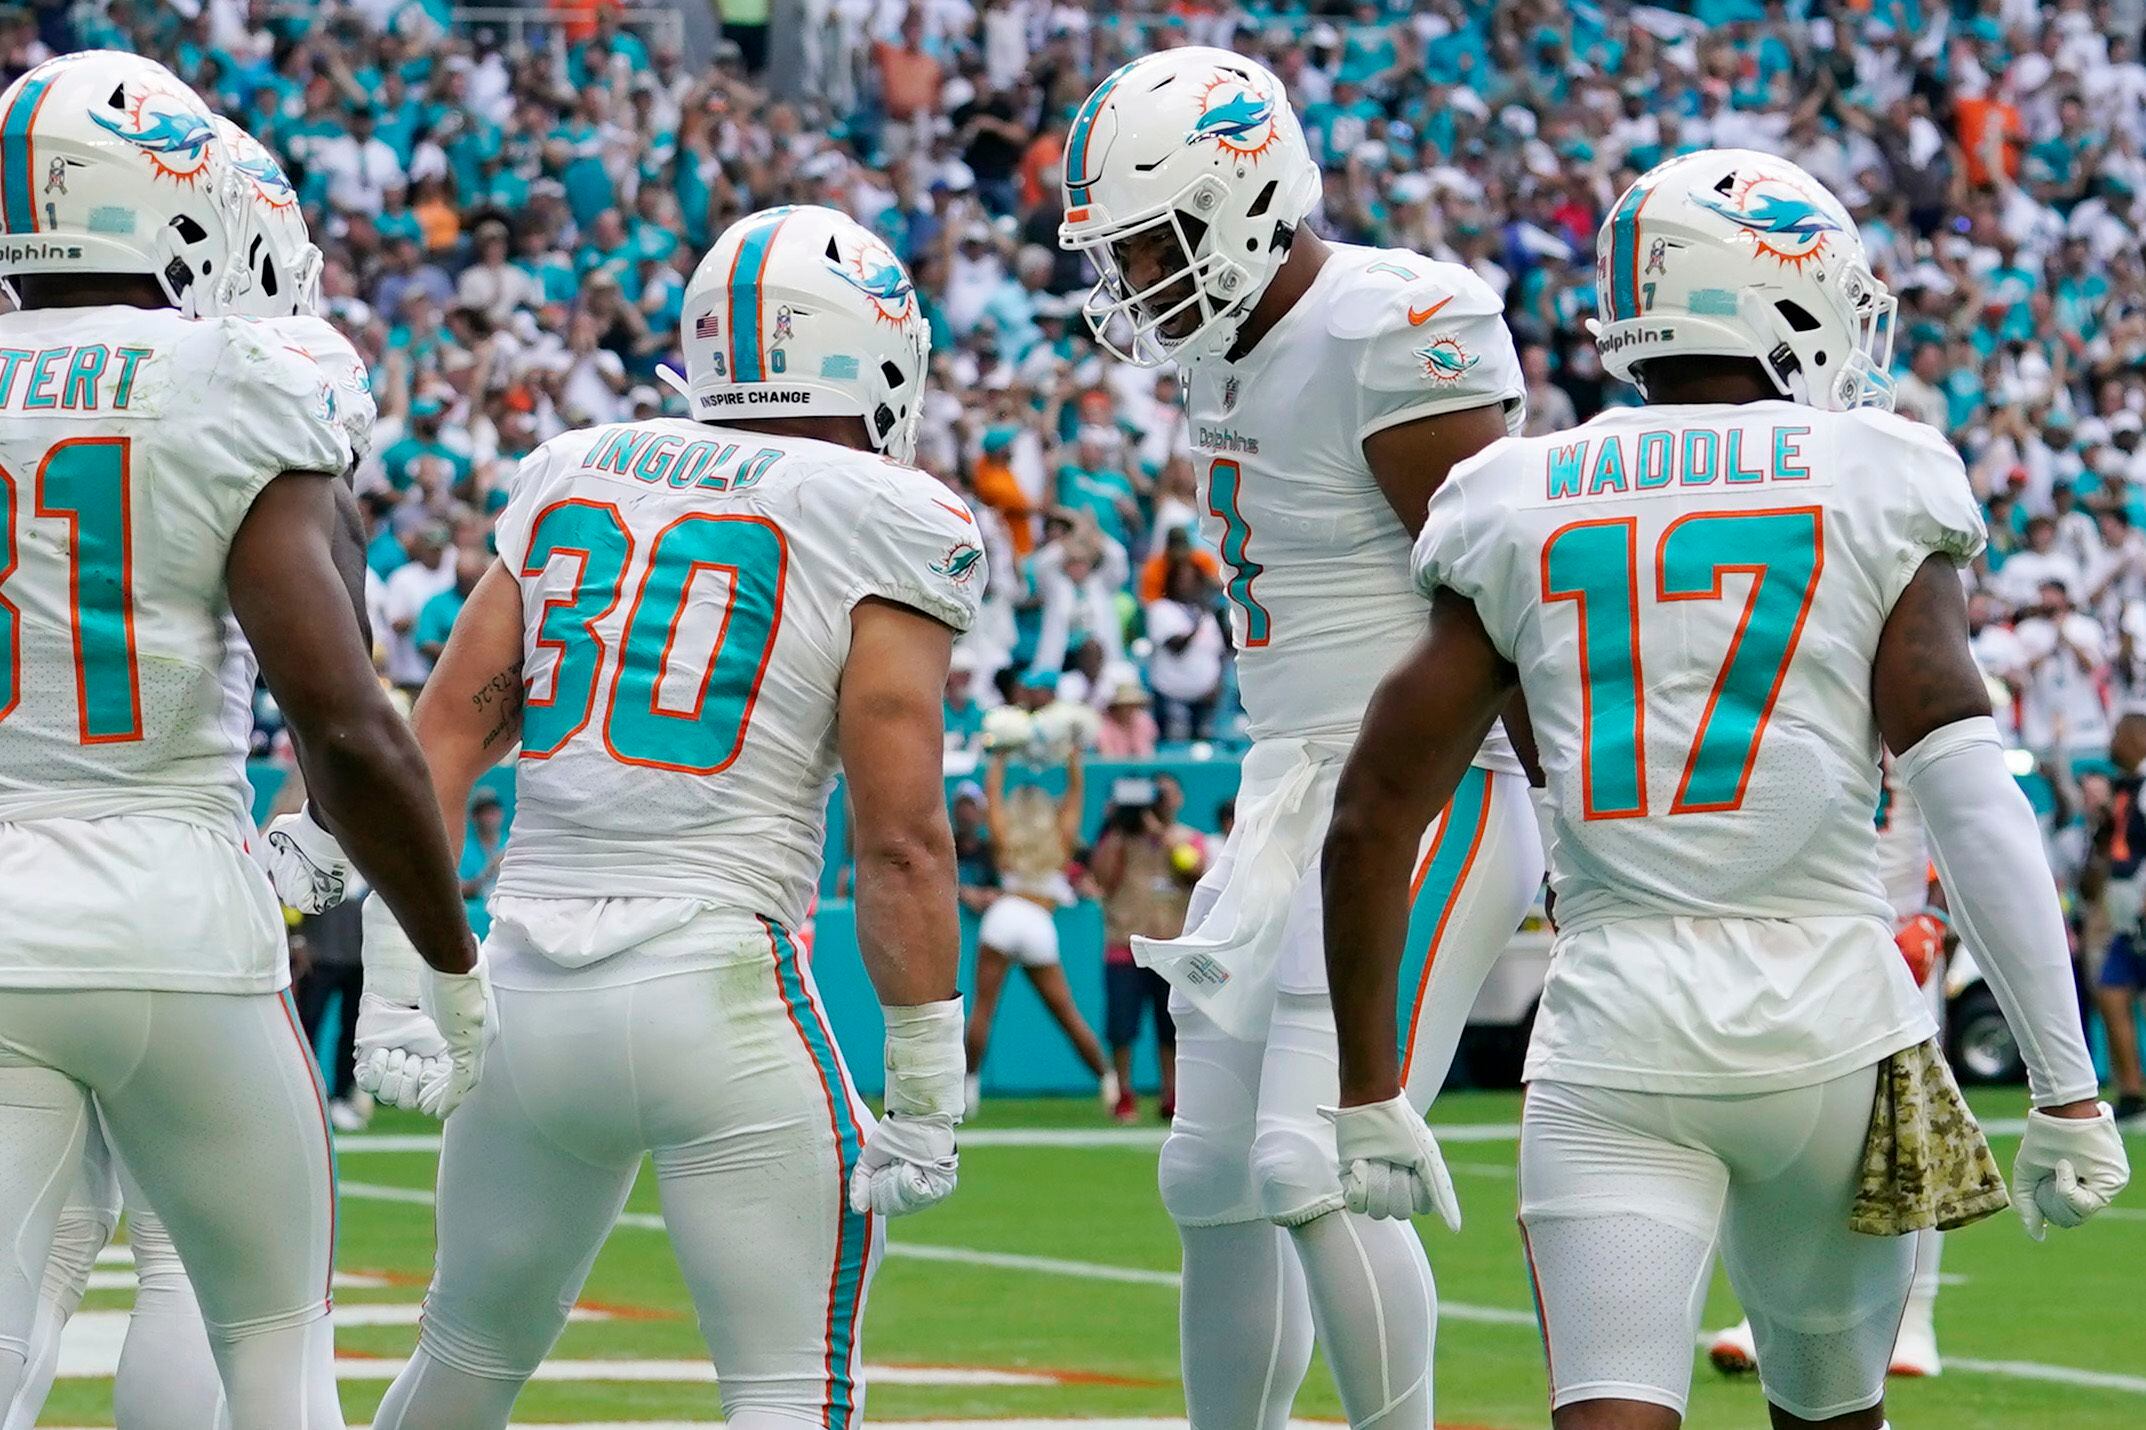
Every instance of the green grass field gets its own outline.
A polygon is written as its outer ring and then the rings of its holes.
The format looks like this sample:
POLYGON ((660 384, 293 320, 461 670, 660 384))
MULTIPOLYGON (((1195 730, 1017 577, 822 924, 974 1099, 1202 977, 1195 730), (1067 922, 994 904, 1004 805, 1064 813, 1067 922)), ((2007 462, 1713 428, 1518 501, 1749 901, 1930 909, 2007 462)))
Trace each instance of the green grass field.
MULTIPOLYGON (((896 1226, 866 1319, 866 1359, 882 1372, 869 1393, 872 1421, 1019 1423, 1087 1420, 1160 1427, 1182 1414, 1175 1353, 1175 1236, 1155 1197, 1154 1164, 1160 1128, 1114 1129, 1086 1102, 996 1102, 966 1131, 961 1189, 949 1204, 896 1226)), ((1949 1239, 1937 1319, 1948 1372, 1934 1381, 1895 1383, 1890 1419, 1899 1428, 2053 1427, 2099 1430, 2146 1425, 2146 1187, 2135 1185, 2102 1221, 2035 1247, 2008 1213, 1949 1239)), ((1468 1223, 1457 1237, 1434 1223, 1423 1228, 1443 1299, 1436 1390, 1442 1426, 1527 1428, 1546 1424, 1542 1365, 1513 1221, 1516 1094, 1454 1094, 1439 1111, 1468 1223)), ((719 1424, 719 1407, 686 1295, 655 1222, 653 1178, 644 1177, 583 1293, 590 1315, 569 1326, 548 1368, 568 1378, 534 1381, 518 1405, 516 1424, 719 1424)), ((362 1425, 416 1337, 415 1312, 432 1256, 430 1123, 383 1116, 367 1135, 344 1139, 339 1350, 345 1413, 362 1425)), ((108 1369, 132 1282, 121 1250, 112 1251, 74 1329, 63 1374, 41 1424, 110 1425, 108 1369)), ((1738 1430, 1766 1424, 1755 1382, 1724 1380, 1700 1362, 1689 1424, 1738 1430)), ((1307 1420, 1337 1419, 1339 1402, 1317 1365, 1296 1406, 1307 1420)), ((1985 1119, 2018 1117, 2023 1097, 2006 1092, 1976 1098, 1985 1119)), ((1733 1314, 1724 1284, 1717 1283, 1709 1323, 1733 1314)), ((2008 1168, 2015 1139, 2000 1137, 1999 1159, 2008 1168)), ((2146 1137, 2131 1138, 2133 1157, 2146 1163, 2146 1137)))

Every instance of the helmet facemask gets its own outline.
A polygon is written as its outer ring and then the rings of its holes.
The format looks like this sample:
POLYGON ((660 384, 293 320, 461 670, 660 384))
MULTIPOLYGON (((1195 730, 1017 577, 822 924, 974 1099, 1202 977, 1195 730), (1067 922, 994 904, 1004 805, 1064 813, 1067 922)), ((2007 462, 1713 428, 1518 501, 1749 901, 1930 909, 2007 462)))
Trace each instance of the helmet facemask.
MULTIPOLYGON (((1234 340, 1239 323, 1258 295, 1250 268, 1217 250, 1215 229, 1199 214, 1216 210, 1226 195, 1221 179, 1203 174, 1160 210, 1083 238, 1077 245, 1097 271, 1098 281, 1081 308, 1099 344, 1120 359, 1146 368, 1226 348, 1234 340), (1144 240, 1174 251, 1175 259, 1158 264, 1163 276, 1135 290, 1120 252, 1144 240), (1197 321, 1180 335, 1168 332, 1177 319, 1196 315, 1197 321)), ((1287 230, 1276 228, 1276 242, 1285 242, 1287 230)))

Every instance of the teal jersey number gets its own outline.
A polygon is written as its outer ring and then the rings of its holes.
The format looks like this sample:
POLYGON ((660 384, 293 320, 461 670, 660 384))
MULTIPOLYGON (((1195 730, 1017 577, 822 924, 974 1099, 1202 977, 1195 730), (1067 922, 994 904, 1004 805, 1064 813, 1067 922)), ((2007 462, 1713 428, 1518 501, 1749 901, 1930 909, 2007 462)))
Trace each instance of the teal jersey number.
POLYGON ((1752 578, 1741 617, 1704 712, 1670 813, 1726 812, 1740 807, 1757 756, 1758 748, 1800 638, 1823 567, 1822 515, 1815 507, 1730 515, 1695 515, 1672 522, 1660 541, 1657 597, 1661 600, 1723 600, 1723 575, 1734 572, 1752 578))
MULTIPOLYGON (((36 469, 34 515, 67 523, 70 630, 78 714, 78 740, 83 745, 135 742, 143 738, 139 667, 135 632, 131 516, 131 439, 118 437, 72 438, 50 447, 36 469)), ((21 621, 18 608, 0 593, 0 720, 8 717, 19 703, 21 621)), ((22 497, 14 475, 0 468, 0 588, 13 576, 19 563, 15 529, 22 497)))
POLYGON ((622 762, 703 775, 717 774, 734 762, 740 751, 779 626, 787 566, 786 540, 775 524, 753 516, 694 513, 672 523, 656 539, 622 639, 621 661, 605 723, 607 749, 622 762), (701 572, 723 572, 728 590, 705 676, 689 708, 672 710, 661 705, 661 683, 701 572))
POLYGON ((1636 604, 1636 520, 1630 517, 1573 523, 1552 534, 1541 557, 1544 601, 1575 603, 1581 668, 1583 808, 1586 819, 1632 818, 1646 814, 1644 711, 1640 695, 1638 618, 1636 604))
MULTIPOLYGON (((1741 614, 1700 719, 1669 814, 1724 812, 1740 808, 1765 730, 1798 646, 1824 564, 1823 519, 1818 508, 1692 514, 1672 522, 1657 544, 1655 600, 1724 600, 1723 577, 1731 572, 1752 577, 1741 614)), ((1575 604, 1578 619, 1583 737, 1583 808, 1586 819, 1644 817, 1649 813, 1646 770, 1644 681, 1640 657, 1636 519, 1616 518, 1573 523, 1552 534, 1542 552, 1543 599, 1575 604)))
POLYGON ((1270 616, 1253 594, 1253 585, 1265 568, 1246 554, 1251 532, 1241 510, 1242 470, 1237 461, 1217 458, 1210 466, 1209 477, 1208 510, 1225 524, 1220 553, 1231 569, 1227 593, 1244 617, 1247 647, 1267 646, 1270 638, 1270 616))
POLYGON ((563 556, 578 560, 579 567, 570 596, 546 601, 539 616, 534 641, 536 648, 556 651, 550 693, 540 700, 532 696, 525 703, 523 726, 523 759, 548 759, 588 725, 607 651, 597 628, 619 601, 625 571, 632 554, 632 539, 615 505, 573 498, 544 509, 536 519, 520 574, 526 578, 540 575, 553 560, 563 556))
POLYGON ((670 523, 654 540, 614 656, 598 630, 619 603, 634 550, 633 539, 615 505, 571 498, 539 513, 521 575, 534 578, 562 556, 579 562, 571 593, 546 602, 537 622, 534 646, 556 652, 550 695, 526 703, 523 733, 524 758, 543 759, 555 754, 590 724, 607 664, 614 666, 602 734, 606 750, 621 762, 703 775, 719 773, 738 757, 779 627, 787 564, 787 545, 778 527, 758 517, 693 513, 670 523), (723 572, 727 593, 714 633, 705 673, 688 706, 664 706, 662 685, 702 572, 723 572))

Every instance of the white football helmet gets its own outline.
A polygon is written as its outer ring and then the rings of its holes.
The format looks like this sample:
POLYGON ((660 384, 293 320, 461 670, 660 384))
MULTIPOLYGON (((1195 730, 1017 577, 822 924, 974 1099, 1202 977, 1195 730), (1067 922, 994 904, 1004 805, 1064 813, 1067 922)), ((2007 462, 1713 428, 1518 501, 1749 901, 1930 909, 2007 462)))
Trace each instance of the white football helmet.
POLYGON ((153 276, 174 306, 189 317, 218 316, 240 280, 231 259, 241 218, 237 184, 207 106, 185 83, 155 61, 116 51, 82 51, 51 60, 24 74, 0 96, 0 280, 31 273, 138 274, 153 276))
POLYGON ((1605 370, 1645 388, 1635 370, 1652 358, 1674 355, 1720 355, 1755 359, 1785 397, 1827 410, 1892 405, 1890 366, 1896 301, 1870 269, 1856 224, 1839 200, 1811 175, 1787 160, 1755 151, 1722 149, 1697 152, 1668 161, 1639 178, 1620 198, 1597 237, 1598 320, 1593 326, 1605 370))
POLYGON ((1088 256, 1100 279, 1082 309, 1099 342, 1119 358, 1145 366, 1226 351, 1288 252, 1290 237, 1321 197, 1321 178, 1280 79, 1257 62, 1208 46, 1160 51, 1130 62, 1103 81, 1074 115, 1063 160, 1064 213, 1059 244, 1088 256), (1150 230, 1175 240, 1176 258, 1161 265, 1163 276, 1135 291, 1124 269, 1125 242, 1150 230))
POLYGON ((296 190, 275 156, 246 130, 220 114, 213 121, 245 198, 246 232, 236 235, 239 282, 229 310, 245 316, 269 318, 318 315, 323 255, 310 238, 296 190))
POLYGON ((914 457, 931 336, 908 271, 882 240, 847 216, 824 206, 787 206, 756 212, 726 228, 696 269, 684 293, 679 335, 687 373, 682 382, 666 371, 699 421, 799 416, 861 416, 876 450, 903 463, 914 457))

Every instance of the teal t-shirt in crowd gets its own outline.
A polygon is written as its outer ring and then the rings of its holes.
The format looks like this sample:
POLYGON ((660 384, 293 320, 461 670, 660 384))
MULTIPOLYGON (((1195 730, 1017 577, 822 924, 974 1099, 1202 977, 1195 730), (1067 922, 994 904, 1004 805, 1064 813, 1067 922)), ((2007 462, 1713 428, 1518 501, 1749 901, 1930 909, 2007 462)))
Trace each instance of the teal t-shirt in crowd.
POLYGON ((398 492, 408 490, 415 481, 419 462, 428 457, 435 457, 446 462, 452 470, 452 484, 458 486, 468 479, 472 465, 468 456, 436 440, 428 441, 412 435, 406 436, 390 446, 381 455, 381 463, 390 482, 398 492))

